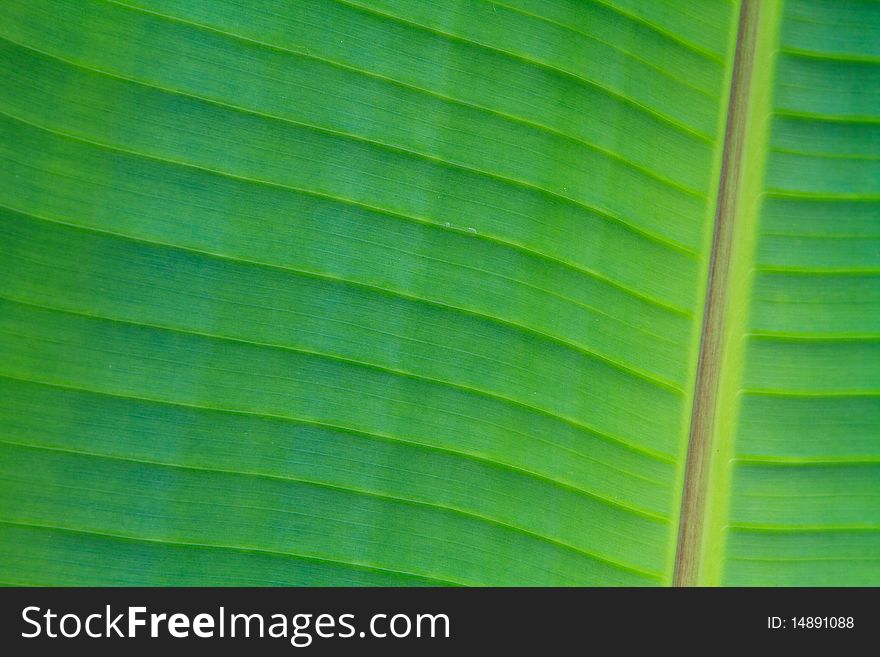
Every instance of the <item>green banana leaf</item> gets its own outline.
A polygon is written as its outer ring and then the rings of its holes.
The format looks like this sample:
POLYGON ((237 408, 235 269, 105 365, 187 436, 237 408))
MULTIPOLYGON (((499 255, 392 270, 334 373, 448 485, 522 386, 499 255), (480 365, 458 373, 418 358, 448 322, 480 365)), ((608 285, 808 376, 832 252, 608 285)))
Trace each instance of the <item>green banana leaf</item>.
POLYGON ((4 0, 0 13, 0 583, 25 585, 880 585, 880 2, 826 0, 440 0, 4 0))

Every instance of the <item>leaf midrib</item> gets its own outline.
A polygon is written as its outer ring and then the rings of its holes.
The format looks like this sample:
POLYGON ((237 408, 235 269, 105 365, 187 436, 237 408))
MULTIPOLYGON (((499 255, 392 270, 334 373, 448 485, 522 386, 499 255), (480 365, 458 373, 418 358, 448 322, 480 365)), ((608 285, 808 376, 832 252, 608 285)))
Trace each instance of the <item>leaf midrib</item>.
POLYGON ((702 326, 687 450, 673 579, 673 586, 693 586, 698 584, 703 556, 703 537, 706 518, 706 500, 710 484, 710 465, 713 437, 718 410, 723 340, 726 316, 730 266, 740 180, 743 172, 743 155, 760 9, 760 3, 755 0, 742 0, 738 20, 734 59, 728 99, 727 117, 722 153, 702 326))

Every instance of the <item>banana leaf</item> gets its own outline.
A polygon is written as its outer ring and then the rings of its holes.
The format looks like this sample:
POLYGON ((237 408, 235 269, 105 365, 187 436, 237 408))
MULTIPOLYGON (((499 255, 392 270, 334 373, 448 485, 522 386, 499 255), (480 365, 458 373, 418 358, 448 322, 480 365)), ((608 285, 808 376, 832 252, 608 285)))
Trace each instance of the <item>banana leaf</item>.
POLYGON ((825 0, 441 0, 4 0, 0 13, 0 583, 16 585, 880 585, 880 3, 825 0))

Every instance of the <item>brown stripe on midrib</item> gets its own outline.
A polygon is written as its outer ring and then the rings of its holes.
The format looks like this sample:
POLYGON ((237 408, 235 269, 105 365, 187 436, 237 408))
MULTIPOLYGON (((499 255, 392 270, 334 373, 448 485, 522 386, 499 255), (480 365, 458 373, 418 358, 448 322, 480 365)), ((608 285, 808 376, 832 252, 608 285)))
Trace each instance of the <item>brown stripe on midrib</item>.
POLYGON ((741 5, 722 157, 702 329, 683 487, 673 586, 695 586, 698 582, 700 566, 712 437, 715 424, 720 363, 732 235, 736 212, 737 189, 741 174, 743 148, 750 82, 752 74, 759 6, 761 0, 743 0, 741 5))

